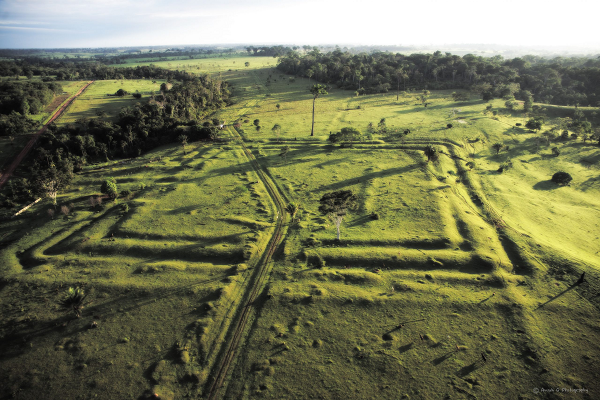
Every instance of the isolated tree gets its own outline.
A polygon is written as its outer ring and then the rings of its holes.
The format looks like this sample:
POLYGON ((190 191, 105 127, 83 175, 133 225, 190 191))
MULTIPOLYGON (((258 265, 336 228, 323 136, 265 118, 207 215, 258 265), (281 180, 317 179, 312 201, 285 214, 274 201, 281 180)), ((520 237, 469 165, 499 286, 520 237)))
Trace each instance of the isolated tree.
POLYGON ((313 95, 312 121, 311 131, 311 135, 309 136, 314 136, 314 126, 315 106, 315 102, 317 98, 321 95, 326 95, 329 93, 325 90, 328 88, 324 85, 320 84, 315 84, 310 90, 310 91, 313 95))
POLYGON ((491 147, 495 150, 497 154, 504 148, 504 144, 499 142, 495 143, 491 146, 491 147))
POLYGON ((559 171, 552 176, 551 181, 559 185, 569 185, 572 180, 572 176, 568 173, 567 172, 559 171))
POLYGON ((281 126, 279 124, 275 124, 272 129, 272 131, 276 136, 278 143, 280 140, 281 126))
POLYGON ((186 146, 188 143, 188 136, 186 135, 180 135, 178 138, 178 139, 181 143, 183 148, 184 154, 185 156, 186 152, 186 146))
POLYGON ((101 193, 108 195, 110 198, 114 199, 117 197, 118 191, 116 181, 113 177, 105 179, 101 186, 101 193))
POLYGON ((125 96, 127 93, 124 89, 120 88, 115 94, 116 96, 121 97, 125 96))
POLYGON ((340 228, 343 218, 347 213, 348 210, 356 209, 357 205, 357 197, 349 190, 341 190, 324 194, 320 200, 319 211, 323 214, 328 216, 335 223, 337 231, 337 240, 340 240, 340 228))
POLYGON ((438 160, 439 156, 439 154, 436 148, 431 145, 427 145, 425 149, 424 150, 425 155, 427 158, 427 162, 433 161, 434 162, 438 160))
POLYGON ((290 202, 286 207, 286 211, 290 214, 292 223, 296 221, 295 220, 296 215, 300 208, 298 204, 293 202, 290 202))

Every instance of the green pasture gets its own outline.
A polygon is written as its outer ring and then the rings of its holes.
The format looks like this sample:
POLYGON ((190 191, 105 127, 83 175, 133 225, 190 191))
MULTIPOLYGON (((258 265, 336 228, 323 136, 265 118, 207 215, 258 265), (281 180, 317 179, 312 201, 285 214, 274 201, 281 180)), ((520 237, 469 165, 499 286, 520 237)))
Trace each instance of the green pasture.
MULTIPOLYGON (((267 288, 254 304, 243 347, 227 386, 227 398, 334 399, 538 398, 533 388, 587 389, 589 394, 557 393, 553 398, 592 399, 600 389, 598 375, 600 323, 597 317, 598 299, 599 147, 576 138, 545 143, 542 135, 514 126, 527 120, 522 111, 508 111, 500 98, 489 103, 497 114, 483 113, 487 104, 473 95, 469 101, 454 103, 450 91, 432 91, 425 108, 413 92, 357 96, 335 88, 316 100, 315 137, 309 137, 313 98, 307 89, 316 81, 285 76, 274 69, 275 59, 255 56, 152 62, 162 67, 218 76, 232 84, 235 104, 214 114, 228 124, 241 120, 243 146, 232 127, 221 132, 227 143, 189 143, 186 154, 179 144, 168 145, 133 159, 86 166, 68 191, 59 194, 56 208, 46 199, 21 216, 0 222, 0 263, 3 279, 0 283, 0 374, 2 398, 106 398, 147 398, 156 393, 163 399, 202 398, 212 365, 254 268, 272 234, 278 216, 272 200, 243 150, 244 144, 286 201, 300 204, 297 222, 287 221, 284 239, 274 256, 267 288), (339 243, 333 221, 318 212, 321 195, 336 190, 353 190, 359 202, 343 219, 339 243), (369 122, 376 126, 383 117, 388 128, 411 129, 403 140, 376 132, 349 147, 327 142, 328 135, 350 125, 366 133, 369 122), (69 286, 83 286, 90 295, 81 318, 76 319, 56 305, 69 286), (115 177, 119 191, 129 190, 132 195, 93 206, 104 178, 115 177), (549 180, 559 169, 573 175, 572 185, 559 187, 549 180), (423 151, 428 143, 438 148, 439 162, 428 162, 423 151), (584 270, 589 283, 572 286, 584 270), (497 155, 490 145, 499 142, 507 146, 497 155), (498 167, 510 160, 513 166, 500 174, 498 167), (278 138, 271 129, 275 123, 283 127, 278 138), (68 216, 60 213, 62 205, 69 207, 68 216), (259 118, 260 131, 252 124, 259 118)), ((104 112, 114 118, 120 109, 139 100, 109 96, 119 89, 146 94, 159 90, 160 81, 95 81, 58 122, 64 124, 104 112)), ((554 118, 572 115, 574 108, 546 106, 546 130, 554 118)), ((592 108, 583 110, 590 121, 597 123, 592 108)))
POLYGON ((116 116, 122 108, 130 106, 138 102, 142 102, 146 99, 154 92, 159 92, 161 83, 165 80, 107 80, 105 81, 96 81, 82 94, 78 98, 69 108, 68 113, 58 120, 56 124, 63 124, 72 123, 82 118, 95 118, 100 113, 104 113, 110 116, 116 116), (120 88, 129 93, 123 97, 113 96, 120 88), (142 99, 135 99, 131 94, 137 92, 142 93, 142 99))

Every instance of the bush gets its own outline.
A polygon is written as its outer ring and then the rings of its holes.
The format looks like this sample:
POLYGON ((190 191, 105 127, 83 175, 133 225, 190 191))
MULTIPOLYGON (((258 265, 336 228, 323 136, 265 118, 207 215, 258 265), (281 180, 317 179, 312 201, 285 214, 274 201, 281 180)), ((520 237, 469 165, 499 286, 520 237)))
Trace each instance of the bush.
POLYGON ((105 194, 114 199, 117 197, 117 193, 118 193, 116 182, 114 178, 108 178, 102 183, 101 188, 101 193, 105 194))
POLYGON ((512 168, 513 166, 512 161, 508 160, 500 165, 499 170, 498 168, 497 172, 501 173, 512 168))
POLYGON ((142 96, 141 93, 136 93, 138 92, 134 93, 133 92, 132 96, 137 99, 141 99, 142 96))
POLYGON ((450 129, 454 126, 452 124, 448 123, 447 126, 448 129, 450 129))
POLYGON ((572 180, 572 176, 568 173, 561 171, 559 171, 552 176, 551 181, 559 185, 569 185, 572 180))
POLYGON ((560 155, 560 149, 559 151, 558 147, 553 147, 551 150, 553 155, 557 157, 560 155))
POLYGON ((123 198, 129 198, 131 196, 132 192, 130 190, 126 189, 120 192, 120 196, 123 198))

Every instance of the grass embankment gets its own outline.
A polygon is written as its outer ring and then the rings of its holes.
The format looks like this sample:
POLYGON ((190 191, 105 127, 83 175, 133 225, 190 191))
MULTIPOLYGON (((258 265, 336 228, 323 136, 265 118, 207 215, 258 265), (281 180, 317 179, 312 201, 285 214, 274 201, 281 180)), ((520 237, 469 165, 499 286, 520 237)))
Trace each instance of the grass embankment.
MULTIPOLYGON (((491 103, 498 116, 484 115, 485 103, 474 97, 467 102, 453 103, 449 91, 433 92, 425 109, 413 93, 359 96, 335 89, 317 100, 316 137, 309 138, 312 103, 307 79, 290 80, 269 66, 273 58, 183 60, 158 65, 218 75, 234 84, 237 104, 218 113, 228 124, 241 116, 248 147, 287 199, 301 204, 300 221, 290 225, 285 241, 277 253, 267 294, 253 305, 257 311, 247 344, 228 384, 228 395, 237 398, 508 398, 536 398, 533 388, 587 389, 587 394, 555 393, 556 398, 592 398, 600 391, 597 367, 600 324, 596 316, 599 258, 596 246, 599 219, 597 175, 598 147, 577 139, 537 144, 538 135, 513 126, 526 120, 521 112, 507 112, 501 99, 491 103), (349 125, 365 131, 369 121, 376 125, 384 117, 388 126, 411 130, 403 143, 375 134, 373 140, 343 149, 325 142, 329 134, 349 125), (351 189, 359 196, 359 207, 344 218, 341 243, 335 241, 335 225, 318 213, 318 201, 325 192, 351 189), (557 170, 567 171, 575 178, 569 187, 557 187, 548 181, 557 170), (430 142, 443 152, 437 164, 427 163, 422 150, 430 142), (497 141, 510 147, 497 154, 489 147, 497 141), (510 158, 514 167, 498 174, 498 166, 510 158), (571 286, 584 270, 589 283, 571 286), (280 139, 270 130, 275 123, 282 126, 280 139), (278 156, 284 145, 291 148, 285 157, 278 156), (549 156, 554 145, 561 151, 558 157, 549 156), (260 119, 261 131, 254 129, 253 120, 260 119)), ((5 247, 0 256, 9 279, 1 292, 4 345, 0 368, 8 392, 28 399, 44 394, 133 397, 152 389, 166 399, 200 395, 214 354, 248 273, 243 271, 266 244, 275 212, 258 178, 236 144, 195 146, 185 157, 180 146, 165 147, 129 163, 99 165, 78 175, 73 190, 60 196, 59 203, 75 204, 69 219, 47 217, 48 202, 35 207, 23 217, 2 223, 5 247), (53 304, 65 288, 78 283, 90 288, 92 301, 81 320, 68 322, 53 304), (95 211, 86 203, 106 176, 115 176, 120 189, 133 190, 134 198, 95 211), (84 329, 97 312, 99 329, 84 329), (35 367, 43 362, 58 366, 51 372, 35 367)), ((114 116, 111 94, 122 86, 111 81, 97 95, 98 106, 114 116)), ((548 119, 569 114, 574 109, 547 107, 548 119)), ((91 99, 77 114, 93 113, 91 99)), ((591 108, 584 112, 596 124, 591 108)))

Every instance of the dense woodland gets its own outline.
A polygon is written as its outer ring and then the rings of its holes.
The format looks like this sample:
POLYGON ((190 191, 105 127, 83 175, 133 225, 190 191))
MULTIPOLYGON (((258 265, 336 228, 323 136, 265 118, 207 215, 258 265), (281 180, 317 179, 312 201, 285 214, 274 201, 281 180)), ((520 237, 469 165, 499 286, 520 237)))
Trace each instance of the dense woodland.
POLYGON ((506 60, 499 56, 489 58, 468 54, 463 57, 437 51, 432 54, 416 54, 406 55, 383 52, 364 53, 355 55, 338 49, 328 53, 322 53, 315 48, 303 57, 293 50, 279 60, 278 68, 288 74, 311 78, 323 83, 334 84, 341 88, 357 91, 361 94, 417 89, 472 89, 488 99, 513 95, 518 99, 525 100, 526 91, 533 95, 533 101, 559 105, 600 106, 600 59, 558 57, 550 59, 534 56, 528 56, 506 60))
POLYGON ((135 157, 152 148, 176 141, 183 142, 201 140, 210 140, 216 138, 220 121, 214 121, 208 117, 216 110, 230 104, 230 91, 226 82, 203 76, 172 85, 164 84, 161 93, 154 95, 144 104, 140 103, 122 109, 116 122, 111 122, 104 114, 92 119, 82 119, 62 127, 51 125, 46 133, 40 138, 34 151, 29 180, 24 178, 10 180, 5 194, 4 205, 10 207, 17 203, 37 195, 47 195, 54 198, 57 192, 68 186, 75 172, 91 161, 105 161, 112 157, 135 157))

